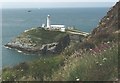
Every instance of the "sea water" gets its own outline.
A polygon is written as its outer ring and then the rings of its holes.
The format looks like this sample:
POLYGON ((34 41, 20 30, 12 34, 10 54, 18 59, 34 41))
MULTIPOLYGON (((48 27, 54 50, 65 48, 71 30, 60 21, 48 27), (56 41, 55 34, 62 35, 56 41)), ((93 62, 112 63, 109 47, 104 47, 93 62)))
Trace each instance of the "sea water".
POLYGON ((31 61, 37 59, 38 59, 42 56, 32 55, 28 55, 21 53, 18 52, 14 50, 5 48, 4 45, 13 39, 24 31, 24 30, 32 28, 41 26, 43 23, 46 24, 46 18, 48 14, 51 16, 51 24, 64 24, 66 26, 72 26, 78 29, 79 30, 87 32, 91 32, 97 25, 102 17, 106 15, 106 11, 107 12, 109 8, 50 8, 46 9, 48 8, 44 8, 40 9, 2 9, 2 56, 0 56, 0 60, 2 60, 2 66, 4 67, 13 66, 20 63, 21 62, 27 61, 31 61), (28 12, 28 10, 31 10, 31 12, 28 12))

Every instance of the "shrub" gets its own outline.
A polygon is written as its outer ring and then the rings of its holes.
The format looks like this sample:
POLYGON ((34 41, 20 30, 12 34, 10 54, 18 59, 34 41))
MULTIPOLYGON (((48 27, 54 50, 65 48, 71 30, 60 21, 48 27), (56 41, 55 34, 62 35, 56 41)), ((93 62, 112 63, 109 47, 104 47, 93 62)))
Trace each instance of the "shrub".
POLYGON ((103 32, 101 32, 97 33, 94 37, 94 40, 99 43, 101 42, 105 42, 114 40, 114 37, 112 33, 105 32, 107 33, 103 32))
POLYGON ((87 42, 83 42, 80 46, 81 49, 87 49, 85 50, 91 49, 95 47, 95 44, 93 42, 85 41, 87 42))

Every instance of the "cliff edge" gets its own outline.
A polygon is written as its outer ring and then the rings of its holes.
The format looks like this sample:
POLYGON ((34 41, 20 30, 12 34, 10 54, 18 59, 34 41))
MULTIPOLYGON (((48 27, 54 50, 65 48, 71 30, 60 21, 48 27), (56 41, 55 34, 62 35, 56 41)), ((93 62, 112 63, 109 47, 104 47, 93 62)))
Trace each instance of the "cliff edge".
POLYGON ((69 46, 70 39, 68 34, 64 32, 56 31, 45 30, 44 28, 33 28, 29 30, 26 30, 21 34, 14 39, 10 42, 5 45, 6 47, 13 48, 19 50, 19 52, 29 53, 34 54, 40 54, 55 53, 60 53, 68 44, 69 46))
POLYGON ((107 15, 102 18, 98 25, 95 29, 93 29, 91 36, 90 35, 91 40, 95 40, 95 39, 97 40, 93 42, 103 42, 114 41, 118 40, 118 35, 120 32, 120 26, 119 28, 120 20, 119 21, 120 17, 119 14, 120 16, 120 1, 118 2, 112 7, 111 7, 107 13, 107 15))

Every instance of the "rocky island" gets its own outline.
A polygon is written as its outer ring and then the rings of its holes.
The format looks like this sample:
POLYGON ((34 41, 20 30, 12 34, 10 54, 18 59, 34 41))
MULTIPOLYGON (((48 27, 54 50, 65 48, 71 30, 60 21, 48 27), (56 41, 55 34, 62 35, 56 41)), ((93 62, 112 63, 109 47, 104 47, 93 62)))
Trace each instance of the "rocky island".
POLYGON ((30 53, 34 54, 35 53, 39 54, 54 53, 58 53, 62 51, 67 45, 69 45, 70 40, 69 35, 65 32, 56 31, 52 31, 46 30, 42 28, 34 28, 29 30, 28 30, 24 32, 20 35, 14 39, 10 42, 5 45, 7 47, 14 48, 18 50, 26 53, 30 53))
POLYGON ((33 28, 29 29, 31 30, 26 30, 10 42, 5 45, 5 47, 9 48, 13 48, 17 50, 18 50, 18 52, 28 53, 33 54, 52 54, 50 53, 54 54, 62 52, 64 49, 64 48, 68 46, 70 42, 70 40, 73 40, 82 41, 82 39, 84 36, 88 36, 90 34, 88 33, 76 30, 69 28, 65 28, 65 25, 51 25, 50 22, 50 15, 47 16, 47 20, 46 25, 47 25, 46 27, 44 23, 41 27, 33 28))
POLYGON ((41 27, 33 28, 29 30, 26 30, 10 42, 5 45, 5 47, 9 48, 13 48, 17 50, 18 50, 18 52, 28 53, 33 54, 52 54, 50 53, 54 54, 62 52, 64 49, 64 48, 68 46, 70 42, 70 40, 73 40, 82 41, 82 39, 84 36, 88 36, 90 34, 88 33, 76 30, 73 30, 75 29, 68 27, 69 28, 65 28, 65 25, 52 25, 50 19, 50 15, 47 16, 46 27, 45 24, 44 25, 43 23, 41 27))
POLYGON ((45 30, 44 28, 40 27, 37 28, 33 28, 29 30, 25 30, 25 31, 15 38, 10 42, 5 45, 5 47, 9 48, 13 48, 17 50, 19 51, 17 52, 20 52, 32 54, 54 54, 62 52, 64 49, 64 48, 68 46, 71 40, 76 41, 83 41, 81 40, 85 37, 83 35, 73 34, 74 33, 77 32, 76 33, 77 33, 79 32, 68 30, 66 32, 62 32, 57 30, 45 30), (72 32, 74 32, 72 34, 71 32, 72 32))

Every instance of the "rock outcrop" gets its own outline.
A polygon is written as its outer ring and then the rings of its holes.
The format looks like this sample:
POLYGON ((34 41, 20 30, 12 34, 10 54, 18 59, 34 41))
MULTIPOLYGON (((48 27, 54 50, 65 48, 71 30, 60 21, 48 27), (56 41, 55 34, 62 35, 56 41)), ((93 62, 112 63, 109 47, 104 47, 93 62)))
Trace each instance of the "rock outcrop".
POLYGON ((120 1, 116 3, 115 6, 114 6, 111 8, 110 9, 107 13, 107 15, 103 17, 96 28, 94 29, 93 30, 90 37, 88 38, 92 41, 93 40, 96 40, 97 43, 99 41, 100 42, 115 41, 118 39, 118 33, 120 33, 120 28, 119 23, 120 25, 120 19, 119 21, 120 17, 120 1))
POLYGON ((10 42, 5 45, 6 47, 13 48, 20 51, 20 52, 34 54, 50 54, 59 53, 63 51, 65 47, 67 47, 68 46, 70 42, 70 38, 68 34, 60 32, 54 31, 46 31, 42 29, 33 29, 35 30, 31 29, 34 31, 29 30, 28 29, 26 33, 26 31, 19 36, 14 39, 10 42), (53 35, 52 37, 50 36, 53 35), (40 36, 37 36, 38 35, 40 36))

